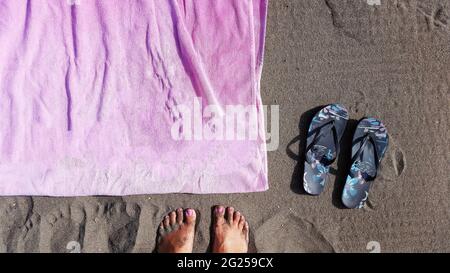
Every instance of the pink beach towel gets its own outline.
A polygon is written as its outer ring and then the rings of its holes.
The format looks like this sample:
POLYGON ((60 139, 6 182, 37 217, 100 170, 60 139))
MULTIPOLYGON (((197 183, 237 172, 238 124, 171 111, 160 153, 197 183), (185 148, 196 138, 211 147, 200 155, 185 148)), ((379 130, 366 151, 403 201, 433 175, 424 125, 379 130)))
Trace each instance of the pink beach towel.
POLYGON ((0 195, 48 195, 52 196, 121 195, 156 193, 226 193, 262 191, 268 189, 266 152, 263 139, 264 131, 260 92, 267 0, 0 0, 0 195), (243 138, 229 134, 232 126, 237 136, 239 126, 251 124, 256 113, 258 137, 250 137, 251 125, 243 138), (235 105, 251 109, 233 123, 221 122, 235 105))

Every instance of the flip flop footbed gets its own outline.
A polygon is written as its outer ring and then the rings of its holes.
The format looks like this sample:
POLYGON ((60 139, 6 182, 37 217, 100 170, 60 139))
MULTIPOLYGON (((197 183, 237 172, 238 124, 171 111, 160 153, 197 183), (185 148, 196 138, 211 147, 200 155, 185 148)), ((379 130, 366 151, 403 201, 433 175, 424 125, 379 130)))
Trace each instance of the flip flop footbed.
POLYGON ((310 125, 307 140, 307 146, 305 165, 304 169, 303 184, 305 191, 310 194, 317 195, 321 193, 328 180, 329 168, 332 162, 336 159, 339 146, 339 142, 345 130, 348 119, 348 111, 342 106, 335 103, 324 108, 315 115, 310 125))
POLYGON ((362 208, 367 200, 368 199, 369 191, 374 179, 376 178, 379 166, 388 146, 389 139, 386 128, 379 120, 372 118, 368 118, 360 121, 354 134, 352 148, 352 163, 349 174, 347 178, 342 197, 342 200, 345 206, 349 208, 362 208))

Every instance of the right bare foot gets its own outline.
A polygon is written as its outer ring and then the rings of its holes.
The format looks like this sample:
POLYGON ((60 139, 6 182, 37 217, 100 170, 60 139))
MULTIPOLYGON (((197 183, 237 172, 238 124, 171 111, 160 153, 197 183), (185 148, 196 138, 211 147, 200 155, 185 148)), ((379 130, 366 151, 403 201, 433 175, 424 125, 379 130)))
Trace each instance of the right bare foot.
POLYGON ((213 221, 213 236, 212 253, 247 253, 248 249, 249 235, 249 225, 241 214, 232 207, 225 208, 222 206, 216 206, 214 210, 213 221))
POLYGON ((196 214, 194 209, 187 209, 183 212, 183 208, 180 208, 175 211, 173 211, 166 216, 159 226, 157 252, 162 253, 191 253, 193 249, 194 236, 195 230, 195 224, 196 214))

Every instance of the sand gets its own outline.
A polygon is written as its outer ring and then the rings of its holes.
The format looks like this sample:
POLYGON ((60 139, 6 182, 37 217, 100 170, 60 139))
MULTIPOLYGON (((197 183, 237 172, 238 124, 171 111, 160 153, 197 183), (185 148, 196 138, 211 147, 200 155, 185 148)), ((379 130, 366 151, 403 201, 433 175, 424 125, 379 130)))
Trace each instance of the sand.
POLYGON ((232 205, 244 213, 251 225, 251 250, 261 252, 450 252, 449 189, 450 179, 447 173, 450 160, 449 122, 450 84, 450 1, 383 0, 379 1, 355 0, 351 1, 333 0, 302 1, 272 0, 270 3, 265 64, 262 82, 263 104, 280 106, 280 144, 278 149, 269 153, 269 169, 270 189, 263 193, 223 195, 151 195, 145 196, 62 198, 34 197, 0 198, 0 252, 152 252, 155 245, 156 229, 164 214, 178 207, 191 207, 197 209, 199 216, 194 252, 204 252, 208 250, 211 207, 216 204, 232 205), (315 197, 306 195, 301 188, 302 172, 298 155, 302 153, 306 126, 314 108, 338 101, 348 108, 352 120, 344 137, 341 156, 335 165, 332 178, 322 195, 315 197), (382 119, 389 130, 391 143, 379 176, 372 188, 366 208, 359 210, 344 209, 340 201, 349 153, 349 141, 357 119, 370 115, 382 119))

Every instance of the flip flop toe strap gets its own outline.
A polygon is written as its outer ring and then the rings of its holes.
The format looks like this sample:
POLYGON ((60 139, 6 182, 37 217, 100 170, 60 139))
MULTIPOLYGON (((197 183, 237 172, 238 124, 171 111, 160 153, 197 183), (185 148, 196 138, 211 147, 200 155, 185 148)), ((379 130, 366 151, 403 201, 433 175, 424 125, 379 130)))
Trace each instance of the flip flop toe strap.
POLYGON ((338 134, 335 126, 335 122, 336 121, 332 120, 315 129, 315 136, 313 140, 307 148, 307 159, 308 163, 312 163, 316 160, 323 164, 323 165, 328 166, 332 164, 336 159, 339 152, 339 147, 338 134), (325 148, 320 151, 314 151, 314 149, 318 148, 317 145, 318 142, 323 135, 324 134, 320 134, 320 129, 321 129, 328 125, 331 125, 331 129, 333 137, 335 148, 335 153, 330 155, 331 149, 327 147, 322 147, 325 148))
POLYGON ((363 153, 366 146, 367 142, 371 142, 374 148, 374 157, 375 170, 373 175, 369 174, 367 170, 361 169, 360 170, 365 181, 373 180, 376 178, 379 166, 379 154, 378 149, 376 143, 375 137, 373 133, 369 133, 364 136, 356 140, 355 142, 361 142, 361 144, 359 148, 355 154, 352 159, 353 165, 357 161, 362 162, 362 161, 358 159, 361 158, 362 153, 363 153))

